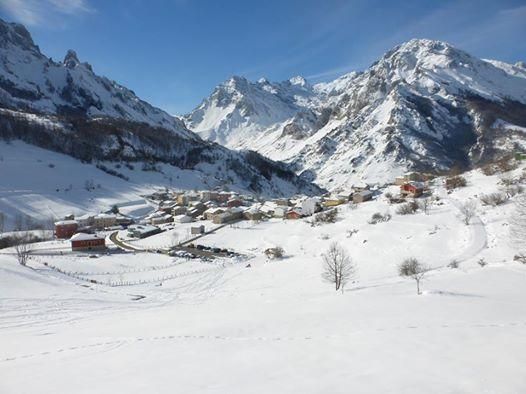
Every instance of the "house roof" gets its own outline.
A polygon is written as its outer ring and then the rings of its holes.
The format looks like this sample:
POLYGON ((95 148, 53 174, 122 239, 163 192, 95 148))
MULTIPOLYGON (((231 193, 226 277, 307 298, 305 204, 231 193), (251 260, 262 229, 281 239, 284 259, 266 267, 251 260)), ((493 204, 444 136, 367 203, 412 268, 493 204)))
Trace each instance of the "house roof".
POLYGON ((55 226, 66 225, 70 225, 77 224, 79 223, 75 220, 62 220, 60 221, 54 222, 55 226))
POLYGON ((366 190, 356 193, 357 194, 363 196, 368 196, 373 194, 372 192, 368 190, 366 190))
POLYGON ((74 234, 70 239, 70 241, 75 241, 94 240, 98 240, 103 239, 105 238, 97 235, 97 234, 77 233, 78 234, 74 234))
POLYGON ((136 231, 136 232, 144 234, 144 233, 148 233, 151 231, 156 231, 159 229, 158 227, 147 224, 145 225, 139 224, 137 225, 128 227, 128 231, 136 231))

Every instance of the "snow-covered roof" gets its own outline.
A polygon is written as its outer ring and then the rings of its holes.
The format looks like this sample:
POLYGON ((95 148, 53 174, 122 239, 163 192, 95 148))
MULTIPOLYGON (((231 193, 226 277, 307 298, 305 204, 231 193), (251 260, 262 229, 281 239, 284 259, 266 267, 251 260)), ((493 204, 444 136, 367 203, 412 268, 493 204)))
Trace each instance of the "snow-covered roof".
POLYGON ((79 223, 75 220, 62 220, 54 223, 55 226, 68 225, 72 225, 77 224, 79 223))
POLYGON ((128 227, 128 231, 132 231, 142 233, 147 233, 158 230, 158 227, 151 225, 134 225, 128 227))
POLYGON ((116 215, 114 214, 102 213, 95 215, 95 218, 104 219, 109 219, 116 218, 116 215))
POLYGON ((75 241, 94 240, 98 240, 103 239, 105 238, 97 235, 97 234, 77 233, 78 234, 74 234, 70 239, 70 241, 75 241))

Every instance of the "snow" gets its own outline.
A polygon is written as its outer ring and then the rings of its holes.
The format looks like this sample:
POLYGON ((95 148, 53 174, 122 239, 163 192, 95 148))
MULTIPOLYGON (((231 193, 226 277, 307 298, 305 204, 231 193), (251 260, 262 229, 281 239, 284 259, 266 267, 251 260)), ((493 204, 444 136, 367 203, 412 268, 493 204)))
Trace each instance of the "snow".
MULTIPOLYGON (((458 204, 499 189, 499 176, 485 176, 476 171, 466 174, 468 186, 447 194, 439 179, 431 189, 441 199, 430 206, 429 213, 400 216, 382 195, 353 209, 342 205, 337 223, 313 227, 305 220, 276 220, 227 226, 201 238, 198 243, 230 248, 245 255, 239 258, 207 261, 172 258, 162 254, 142 252, 101 253, 96 259, 80 253, 51 253, 45 248, 30 259, 30 269, 19 266, 8 250, 0 250, 0 369, 2 393, 128 392, 183 393, 322 393, 379 393, 479 393, 483 392, 518 393, 526 391, 523 367, 526 362, 526 286, 526 266, 512 260, 515 250, 508 240, 507 224, 513 209, 513 200, 496 207, 477 205, 477 218, 467 227, 458 216, 458 204), (342 295, 321 279, 321 253, 336 240, 349 251, 357 268, 357 277, 342 295), (416 295, 414 282, 399 277, 396 272, 398 262, 413 255, 433 268, 423 282, 423 295, 416 295), (278 245, 285 249, 285 259, 267 260, 262 250, 278 245), (374 225, 366 223, 374 212, 391 212, 392 220, 374 225), (461 262, 458 269, 447 268, 452 258, 461 262), (482 257, 489 263, 485 268, 476 263, 482 257), (88 283, 91 278, 103 284, 88 283)), ((170 237, 169 231, 141 241, 154 244, 170 237)))

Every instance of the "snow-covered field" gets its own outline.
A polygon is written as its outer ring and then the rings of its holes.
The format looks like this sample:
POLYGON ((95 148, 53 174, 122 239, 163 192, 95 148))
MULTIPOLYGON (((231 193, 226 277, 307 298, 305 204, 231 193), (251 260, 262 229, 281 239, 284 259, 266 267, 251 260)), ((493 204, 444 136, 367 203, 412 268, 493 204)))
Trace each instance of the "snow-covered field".
MULTIPOLYGON (((7 251, 0 255, 0 393, 7 393, 313 393, 526 393, 526 302, 526 266, 512 260, 516 250, 509 238, 509 218, 513 210, 512 200, 498 207, 477 206, 477 215, 468 227, 459 219, 459 204, 498 189, 499 177, 474 173, 468 175, 469 186, 448 194, 439 186, 435 190, 441 201, 431 206, 428 214, 400 216, 382 197, 354 208, 342 207, 337 223, 313 227, 305 220, 290 221, 275 220, 224 227, 200 239, 198 243, 232 249, 245 255, 245 259, 204 261, 176 259, 158 253, 101 253, 98 258, 78 258, 76 254, 55 255, 42 253, 30 259, 30 268, 21 268, 7 251), (335 240, 348 250, 357 268, 356 279, 342 294, 321 280, 321 255, 335 240), (412 255, 433 268, 423 282, 423 295, 417 295, 414 282, 397 276, 396 269, 401 260, 412 255), (145 280, 144 285, 112 286, 94 284, 56 272, 50 265, 91 279, 101 277, 111 281, 145 280), (268 262, 262 251, 277 245, 284 247, 286 257, 268 262), (374 225, 367 223, 373 213, 390 211, 392 220, 374 225), (447 266, 454 258, 461 265, 455 269, 447 266), (488 263, 484 268, 477 263, 482 258, 488 263)), ((145 246, 162 244, 170 239, 169 231, 143 241, 145 246)))

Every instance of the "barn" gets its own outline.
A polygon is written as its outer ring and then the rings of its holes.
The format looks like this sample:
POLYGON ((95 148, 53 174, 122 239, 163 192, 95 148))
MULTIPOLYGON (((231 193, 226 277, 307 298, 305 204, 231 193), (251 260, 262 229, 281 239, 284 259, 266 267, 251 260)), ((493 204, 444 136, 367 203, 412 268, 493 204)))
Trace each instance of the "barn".
POLYGON ((70 238, 72 251, 84 251, 103 250, 106 248, 105 243, 105 237, 102 237, 95 234, 77 233, 70 238))
POLYGON ((61 220, 63 221, 58 221, 54 223, 55 233, 56 238, 63 239, 69 239, 75 234, 78 229, 79 225, 76 220, 61 220))
POLYGON ((419 197, 423 194, 424 189, 424 185, 422 183, 416 182, 410 182, 404 184, 400 186, 400 193, 402 196, 419 197))
POLYGON ((353 196, 353 203, 360 203, 371 200, 373 195, 373 193, 372 192, 368 190, 364 190, 364 191, 354 193, 353 196))
POLYGON ((291 210, 286 213, 286 218, 289 219, 300 219, 302 216, 301 210, 297 208, 291 210))

